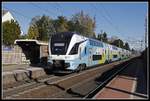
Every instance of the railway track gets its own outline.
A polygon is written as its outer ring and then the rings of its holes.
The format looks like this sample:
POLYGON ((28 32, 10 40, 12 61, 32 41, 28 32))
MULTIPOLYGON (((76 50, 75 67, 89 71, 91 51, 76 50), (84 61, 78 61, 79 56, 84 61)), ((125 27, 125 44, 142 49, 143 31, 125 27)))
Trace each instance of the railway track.
MULTIPOLYGON (((47 78, 41 79, 36 80, 36 82, 28 83, 28 85, 26 85, 26 84, 19 87, 19 86, 15 88, 9 89, 3 91, 3 98, 7 99, 26 98, 75 98, 90 98, 91 95, 95 93, 92 92, 96 92, 96 88, 97 90, 101 84, 101 88, 103 83, 103 85, 106 83, 99 82, 98 83, 97 78, 101 77, 102 73, 109 70, 111 71, 113 67, 114 68, 119 69, 115 66, 117 66, 121 63, 123 63, 128 61, 130 60, 125 60, 121 62, 120 61, 109 64, 103 65, 96 68, 89 69, 81 72, 77 74, 77 73, 61 76, 54 76, 54 75, 47 78)), ((113 72, 115 71, 114 69, 113 72)))
POLYGON ((22 81, 8 87, 3 88, 3 97, 4 97, 17 94, 18 93, 25 91, 29 89, 30 89, 44 85, 47 80, 51 81, 50 80, 52 81, 57 79, 61 79, 61 77, 60 76, 50 75, 46 76, 48 75, 41 77, 42 78, 27 80, 29 81, 22 81))

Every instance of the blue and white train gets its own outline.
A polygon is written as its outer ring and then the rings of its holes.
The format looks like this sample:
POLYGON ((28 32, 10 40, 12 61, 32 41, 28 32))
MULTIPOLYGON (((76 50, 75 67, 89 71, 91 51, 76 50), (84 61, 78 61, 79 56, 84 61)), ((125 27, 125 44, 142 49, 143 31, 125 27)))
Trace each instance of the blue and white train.
POLYGON ((128 58, 131 54, 131 52, 127 50, 102 42, 95 39, 85 37, 75 33, 71 32, 63 32, 61 33, 53 34, 49 41, 49 48, 48 64, 51 65, 52 65, 53 69, 60 70, 66 70, 77 71, 82 70, 86 68, 90 68, 92 66, 107 63, 123 59, 128 58))

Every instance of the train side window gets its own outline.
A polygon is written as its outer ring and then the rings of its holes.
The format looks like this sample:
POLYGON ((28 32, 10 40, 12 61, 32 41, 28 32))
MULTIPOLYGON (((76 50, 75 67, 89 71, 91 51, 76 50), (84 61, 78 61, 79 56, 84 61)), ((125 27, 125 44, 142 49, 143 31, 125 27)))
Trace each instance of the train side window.
POLYGON ((113 58, 117 58, 117 55, 113 55, 113 58))
POLYGON ((102 59, 102 55, 93 55, 93 61, 97 60, 101 60, 102 59))

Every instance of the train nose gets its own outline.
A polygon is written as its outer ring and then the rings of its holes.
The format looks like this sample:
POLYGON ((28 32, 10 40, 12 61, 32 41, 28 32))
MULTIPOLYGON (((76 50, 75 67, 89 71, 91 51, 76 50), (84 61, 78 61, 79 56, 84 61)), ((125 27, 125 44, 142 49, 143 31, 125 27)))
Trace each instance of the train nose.
POLYGON ((56 67, 63 67, 64 65, 64 61, 62 60, 53 60, 53 65, 56 67))
POLYGON ((70 66, 70 63, 65 63, 65 60, 53 60, 53 64, 55 68, 56 69, 60 69, 64 70, 70 66))
POLYGON ((66 68, 70 67, 70 63, 65 63, 65 68, 66 68))

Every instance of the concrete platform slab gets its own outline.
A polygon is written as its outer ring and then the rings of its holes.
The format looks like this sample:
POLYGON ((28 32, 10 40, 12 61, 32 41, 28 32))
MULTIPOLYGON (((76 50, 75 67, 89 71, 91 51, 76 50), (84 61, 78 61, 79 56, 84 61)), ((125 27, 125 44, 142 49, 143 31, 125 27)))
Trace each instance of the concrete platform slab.
POLYGON ((46 75, 46 74, 43 68, 38 68, 32 67, 34 68, 29 68, 25 69, 30 72, 29 73, 30 78, 34 79, 39 77, 42 76, 46 75))
POLYGON ((25 70, 17 70, 13 71, 15 79, 16 79, 16 81, 29 80, 29 71, 25 70))
POLYGON ((2 65, 2 71, 5 72, 10 72, 14 70, 18 70, 19 69, 24 70, 30 66, 27 64, 21 64, 13 65, 9 64, 11 65, 2 65))
POLYGON ((35 79, 42 76, 46 75, 46 74, 43 68, 32 67, 34 68, 30 67, 32 68, 28 68, 24 70, 21 70, 17 69, 19 70, 14 70, 10 72, 11 71, 2 72, 2 77, 3 75, 2 82, 3 80, 3 85, 6 85, 9 84, 7 85, 15 83, 19 81, 23 81, 33 79, 35 79))
POLYGON ((14 73, 12 72, 3 72, 2 75, 3 78, 2 79, 3 84, 11 84, 15 82, 16 82, 16 80, 14 76, 14 73))

